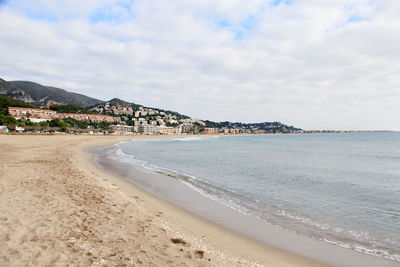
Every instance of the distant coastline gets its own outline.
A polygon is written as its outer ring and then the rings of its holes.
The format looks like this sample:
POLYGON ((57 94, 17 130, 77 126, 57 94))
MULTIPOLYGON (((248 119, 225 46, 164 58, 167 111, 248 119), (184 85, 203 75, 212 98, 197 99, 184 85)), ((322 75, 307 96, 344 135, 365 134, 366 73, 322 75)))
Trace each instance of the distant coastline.
POLYGON ((271 122, 246 123, 223 121, 225 122, 217 122, 192 118, 174 111, 147 107, 143 105, 128 102, 115 98, 108 101, 104 101, 69 92, 63 89, 46 86, 27 81, 6 81, 0 78, 0 117, 0 125, 5 126, 12 131, 39 131, 43 132, 56 130, 48 128, 57 128, 58 131, 75 133, 84 132, 123 133, 158 134, 168 135, 177 134, 233 134, 288 133, 301 132, 302 129, 275 121, 271 122))

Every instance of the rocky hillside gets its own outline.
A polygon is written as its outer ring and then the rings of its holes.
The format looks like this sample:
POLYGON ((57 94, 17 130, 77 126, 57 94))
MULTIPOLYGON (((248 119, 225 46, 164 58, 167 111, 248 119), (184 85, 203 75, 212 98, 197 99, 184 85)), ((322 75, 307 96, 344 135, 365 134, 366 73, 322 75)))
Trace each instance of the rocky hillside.
POLYGON ((0 79, 0 95, 23 101, 32 105, 39 106, 46 106, 49 101, 53 101, 51 109, 61 112, 72 113, 94 113, 110 115, 119 117, 128 125, 132 125, 145 122, 145 125, 157 125, 176 126, 180 124, 198 124, 204 127, 217 128, 221 129, 225 128, 229 128, 254 131, 256 133, 285 133, 298 131, 302 129, 276 122, 245 123, 235 122, 213 122, 213 121, 193 119, 188 116, 173 111, 147 107, 136 103, 131 103, 115 98, 109 101, 104 101, 96 99, 80 94, 68 92, 62 89, 41 85, 33 82, 23 81, 12 81, 10 82, 0 79), (68 105, 57 105, 57 103, 62 104, 70 104, 68 105))
POLYGON ((49 101, 53 101, 59 103, 69 103, 85 107, 92 106, 104 102, 104 101, 86 96, 85 95, 69 92, 63 89, 48 86, 44 86, 33 82, 25 81, 6 81, 0 78, 0 95, 23 101, 27 103, 37 106, 45 106, 49 101))

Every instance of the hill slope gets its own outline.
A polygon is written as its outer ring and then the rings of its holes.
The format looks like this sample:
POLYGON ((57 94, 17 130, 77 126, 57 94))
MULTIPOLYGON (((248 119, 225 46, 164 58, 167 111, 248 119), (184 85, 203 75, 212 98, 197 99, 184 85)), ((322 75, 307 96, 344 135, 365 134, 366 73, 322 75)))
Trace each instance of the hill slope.
POLYGON ((37 106, 44 106, 50 101, 54 101, 60 103, 70 105, 53 105, 52 109, 59 112, 76 113, 97 113, 118 116, 126 120, 128 125, 132 125, 136 118, 135 111, 141 110, 143 114, 139 114, 140 118, 148 120, 157 120, 163 118, 170 124, 176 124, 180 121, 195 123, 199 123, 206 127, 219 128, 234 128, 244 130, 271 132, 281 132, 283 133, 297 131, 302 129, 276 122, 245 123, 235 122, 215 122, 206 120, 202 121, 190 118, 189 116, 183 115, 173 111, 147 107, 135 103, 131 103, 115 98, 107 102, 93 98, 80 94, 68 92, 62 89, 53 87, 45 86, 32 82, 26 81, 14 81, 8 82, 0 78, 0 96, 4 96, 25 102, 37 106))
POLYGON ((66 90, 54 87, 46 86, 41 85, 33 82, 25 81, 6 81, 0 78, 0 95, 23 101, 32 104, 36 106, 42 106, 46 105, 50 101, 54 101, 60 103, 68 103, 75 104, 81 106, 86 107, 98 104, 104 102, 104 101, 86 96, 81 94, 74 93, 68 92, 66 90))

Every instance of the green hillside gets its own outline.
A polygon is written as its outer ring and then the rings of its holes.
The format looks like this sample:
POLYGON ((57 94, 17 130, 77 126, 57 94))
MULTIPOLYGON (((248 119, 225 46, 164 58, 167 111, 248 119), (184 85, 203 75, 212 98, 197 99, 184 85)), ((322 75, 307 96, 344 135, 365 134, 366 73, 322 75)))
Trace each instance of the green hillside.
POLYGON ((63 89, 47 86, 40 85, 40 84, 28 81, 6 81, 0 78, 0 95, 12 98, 26 102, 36 106, 45 106, 50 101, 54 101, 60 103, 68 103, 78 105, 83 107, 87 107, 95 105, 104 102, 104 101, 86 96, 85 95, 69 92, 63 89))

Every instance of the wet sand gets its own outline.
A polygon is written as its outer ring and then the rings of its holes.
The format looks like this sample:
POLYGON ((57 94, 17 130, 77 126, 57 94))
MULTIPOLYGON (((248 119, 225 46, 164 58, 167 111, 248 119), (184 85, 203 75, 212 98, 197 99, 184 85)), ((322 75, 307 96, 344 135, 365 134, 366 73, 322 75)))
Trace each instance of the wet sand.
POLYGON ((142 190, 128 181, 106 173, 100 170, 93 161, 93 155, 85 152, 89 147, 109 145, 118 142, 131 140, 132 136, 125 137, 107 136, 75 136, 71 135, 45 136, 22 135, 18 136, 0 135, 0 266, 92 266, 249 266, 327 266, 318 262, 275 247, 266 245, 210 222, 170 203, 159 199, 142 190))
POLYGON ((102 170, 119 177, 138 186, 144 190, 160 198, 176 205, 192 213, 233 231, 261 242, 320 262, 334 266, 347 267, 359 266, 368 267, 383 266, 381 267, 397 266, 396 262, 389 260, 368 255, 310 238, 272 225, 259 218, 245 214, 219 202, 203 195, 181 180, 182 177, 170 174, 158 173, 138 166, 136 160, 117 151, 120 149, 116 146, 89 149, 89 152, 96 154, 95 161, 102 170))

